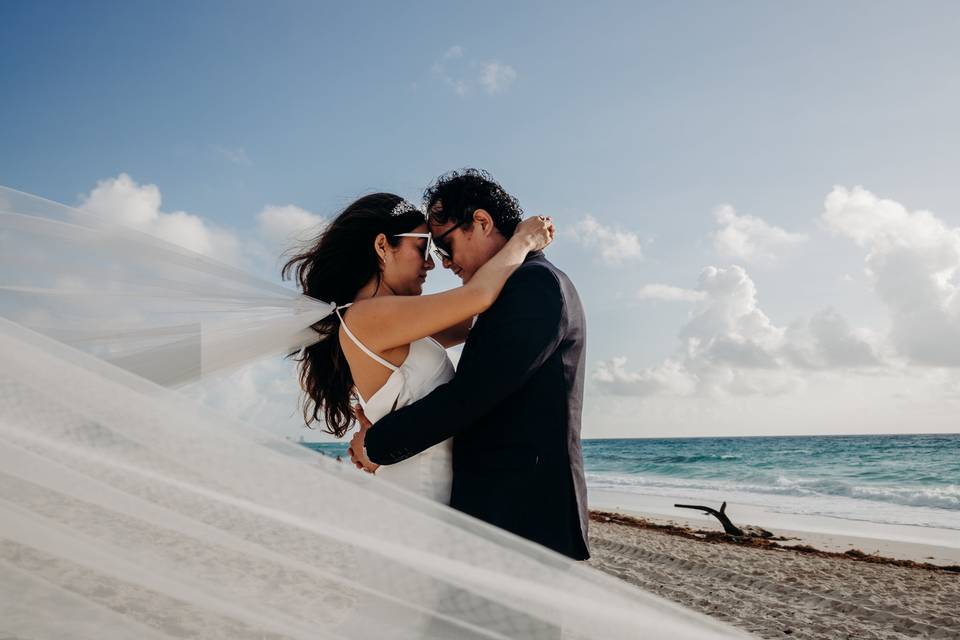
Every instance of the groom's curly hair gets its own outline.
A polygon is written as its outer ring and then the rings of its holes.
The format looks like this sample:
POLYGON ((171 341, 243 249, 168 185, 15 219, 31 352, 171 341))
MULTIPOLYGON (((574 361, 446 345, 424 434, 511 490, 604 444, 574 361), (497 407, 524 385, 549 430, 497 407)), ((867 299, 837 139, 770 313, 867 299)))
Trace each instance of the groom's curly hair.
POLYGON ((517 226, 523 219, 523 211, 517 199, 511 195, 484 170, 472 168, 467 168, 449 172, 439 177, 424 193, 423 202, 433 222, 440 225, 449 222, 461 223, 468 221, 477 209, 484 209, 489 213, 498 231, 507 238, 512 236, 517 226))

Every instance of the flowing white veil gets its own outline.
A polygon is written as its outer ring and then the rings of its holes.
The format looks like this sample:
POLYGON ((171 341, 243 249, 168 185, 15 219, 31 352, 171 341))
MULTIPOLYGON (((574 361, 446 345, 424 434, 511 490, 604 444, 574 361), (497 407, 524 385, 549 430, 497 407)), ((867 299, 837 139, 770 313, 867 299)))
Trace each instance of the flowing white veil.
POLYGON ((0 315, 166 386, 175 386, 267 356, 292 352, 317 338, 310 326, 331 312, 330 306, 168 242, 118 225, 92 213, 0 187, 0 315))
POLYGON ((248 424, 211 412, 170 387, 265 356, 293 351, 313 339, 310 326, 330 312, 329 306, 167 243, 99 220, 95 215, 0 188, 0 638, 537 638, 738 637, 726 627, 455 511, 396 488, 248 424))

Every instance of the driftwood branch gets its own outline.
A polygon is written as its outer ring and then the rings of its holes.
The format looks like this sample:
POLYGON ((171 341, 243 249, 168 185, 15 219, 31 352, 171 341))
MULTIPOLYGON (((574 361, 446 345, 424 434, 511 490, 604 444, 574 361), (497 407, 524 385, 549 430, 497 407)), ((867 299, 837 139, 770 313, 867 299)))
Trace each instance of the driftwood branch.
POLYGON ((675 504, 674 506, 678 508, 684 508, 700 510, 717 518, 721 523, 726 534, 739 537, 760 538, 773 538, 774 534, 762 528, 750 525, 741 528, 733 524, 725 512, 727 502, 723 502, 719 511, 707 506, 675 504))
POLYGON ((700 510, 714 516, 719 520, 727 534, 737 536, 746 536, 743 530, 734 525, 725 513, 726 505, 724 501, 719 510, 719 511, 707 506, 693 505, 675 504, 674 506, 678 508, 684 508, 700 510))

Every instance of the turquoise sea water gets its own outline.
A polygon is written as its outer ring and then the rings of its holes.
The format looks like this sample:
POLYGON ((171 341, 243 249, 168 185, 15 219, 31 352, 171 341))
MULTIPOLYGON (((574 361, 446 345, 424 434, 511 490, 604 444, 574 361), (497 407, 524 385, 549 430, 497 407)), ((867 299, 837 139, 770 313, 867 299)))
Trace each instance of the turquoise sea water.
MULTIPOLYGON (((583 440, 588 485, 592 489, 719 502, 723 500, 753 504, 778 512, 817 515, 868 521, 960 529, 960 434, 944 435, 810 436, 778 437, 583 440)), ((345 455, 346 444, 304 444, 328 455, 345 455)))

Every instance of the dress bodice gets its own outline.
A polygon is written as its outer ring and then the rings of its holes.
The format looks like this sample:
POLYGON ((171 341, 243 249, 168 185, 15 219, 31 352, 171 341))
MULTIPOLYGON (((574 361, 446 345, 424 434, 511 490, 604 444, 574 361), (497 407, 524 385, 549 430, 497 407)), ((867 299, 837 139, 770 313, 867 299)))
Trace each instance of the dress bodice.
POLYGON ((455 373, 445 349, 432 338, 427 337, 413 342, 403 363, 393 371, 385 383, 368 399, 359 398, 365 414, 371 422, 375 422, 392 411, 422 398, 439 385, 450 380, 455 373))
MULTIPOLYGON (((408 354, 401 366, 395 368, 383 386, 368 399, 360 399, 366 416, 372 423, 393 411, 416 401, 425 396, 438 386, 454 378, 454 368, 443 346, 430 337, 411 342, 408 354)), ((446 440, 397 464, 382 466, 377 470, 376 476, 432 499, 448 505, 452 483, 452 440, 446 440)))

